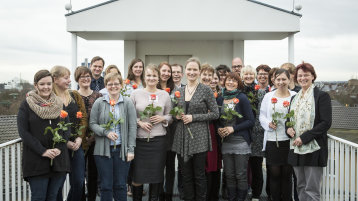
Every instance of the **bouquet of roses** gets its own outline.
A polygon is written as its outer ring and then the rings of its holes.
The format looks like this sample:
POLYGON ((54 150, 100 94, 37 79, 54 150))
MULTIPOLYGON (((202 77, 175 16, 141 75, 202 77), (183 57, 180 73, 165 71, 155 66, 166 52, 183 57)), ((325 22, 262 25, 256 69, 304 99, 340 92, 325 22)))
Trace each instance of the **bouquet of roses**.
MULTIPOLYGON (((170 112, 171 115, 176 117, 177 116, 182 116, 180 115, 184 114, 184 110, 183 108, 179 106, 175 106, 170 112)), ((181 96, 180 92, 178 91, 177 90, 174 94, 174 99, 173 97, 172 102, 176 105, 178 104, 178 100, 181 96)), ((187 129, 192 139, 193 139, 193 135, 189 127, 185 125, 185 126, 187 129)))
MULTIPOLYGON (((48 131, 52 131, 51 132, 53 136, 52 140, 53 142, 52 148, 55 148, 55 145, 59 143, 66 143, 66 141, 59 133, 59 131, 67 131, 69 126, 73 125, 71 124, 73 123, 65 123, 64 120, 68 115, 67 111, 61 110, 60 117, 60 119, 63 119, 56 125, 58 126, 54 129, 50 126, 46 127, 44 133, 44 135, 46 135, 48 131)), ((52 167, 53 163, 53 159, 52 158, 50 164, 52 167)))
MULTIPOLYGON (((125 121, 121 118, 117 119, 115 117, 114 111, 116 110, 114 109, 116 102, 115 104, 115 100, 111 99, 113 100, 109 100, 111 101, 109 102, 112 108, 112 112, 109 112, 109 114, 110 120, 106 123, 108 124, 102 124, 101 126, 107 130, 109 130, 113 128, 116 130, 116 126, 119 124, 124 122, 125 121)), ((116 149, 116 143, 114 143, 114 149, 116 149)))
MULTIPOLYGON (((163 109, 159 106, 154 107, 156 106, 154 106, 154 101, 157 99, 156 94, 151 94, 150 97, 150 101, 151 99, 152 103, 148 104, 144 110, 145 111, 139 112, 140 116, 140 118, 141 120, 146 119, 150 119, 150 117, 154 116, 157 111, 161 111, 163 109)), ((149 132, 147 141, 149 142, 150 136, 150 132, 149 132)))
MULTIPOLYGON (((78 137, 82 135, 82 129, 86 127, 85 126, 81 126, 78 124, 76 124, 74 128, 75 130, 75 132, 73 133, 71 133, 70 138, 76 139, 78 137)), ((78 111, 76 115, 77 120, 78 119, 82 119, 83 117, 83 116, 82 112, 78 111)), ((74 153, 73 151, 72 154, 72 158, 74 154, 74 153)))
MULTIPOLYGON (((277 112, 275 106, 277 102, 277 98, 273 97, 271 100, 273 106, 272 123, 276 125, 276 127, 279 119, 279 118, 283 118, 285 119, 290 118, 294 116, 294 112, 293 110, 288 113, 284 116, 284 114, 282 113, 277 112)), ((283 101, 283 106, 288 109, 290 102, 288 101, 283 101)), ((295 122, 288 122, 285 124, 289 127, 293 127, 294 123, 295 122)), ((277 132, 275 129, 276 137, 276 144, 278 148, 279 146, 277 138, 277 132)))
MULTIPOLYGON (((239 103, 239 99, 238 98, 234 98, 232 102, 226 105, 224 105, 223 109, 223 113, 220 117, 220 118, 225 120, 226 121, 230 121, 234 119, 235 117, 242 118, 242 115, 240 114, 236 111, 235 110, 236 105, 239 103)), ((222 140, 223 142, 223 137, 222 140)))

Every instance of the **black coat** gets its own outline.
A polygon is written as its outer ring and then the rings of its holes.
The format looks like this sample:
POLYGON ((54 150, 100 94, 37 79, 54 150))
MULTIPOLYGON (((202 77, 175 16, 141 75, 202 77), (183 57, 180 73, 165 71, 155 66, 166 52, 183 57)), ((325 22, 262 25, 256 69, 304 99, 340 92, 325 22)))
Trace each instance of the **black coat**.
MULTIPOLYGON (((235 111, 242 115, 244 117, 242 118, 235 117, 235 124, 233 127, 234 131, 233 135, 240 136, 242 136, 249 145, 251 142, 251 130, 255 123, 255 119, 250 102, 245 94, 240 92, 240 93, 235 97, 239 99, 239 103, 235 105, 235 111)), ((224 98, 221 96, 217 98, 217 103, 219 107, 220 117, 223 113, 223 109, 222 107, 224 102, 224 98)), ((217 128, 223 128, 225 124, 225 120, 224 120, 219 117, 217 121, 217 128)))
MULTIPOLYGON (((55 148, 61 149, 61 154, 54 158, 53 162, 53 166, 50 166, 50 159, 41 155, 48 149, 52 149, 53 143, 52 139, 53 135, 50 131, 44 136, 45 127, 50 126, 55 129, 57 125, 61 118, 51 120, 51 125, 50 120, 41 118, 30 108, 26 100, 20 106, 17 118, 17 122, 18 130, 19 134, 23 141, 22 165, 23 171, 23 176, 25 179, 29 177, 36 176, 50 176, 59 173, 63 174, 70 171, 70 162, 69 155, 66 143, 60 143, 55 145, 55 148)), ((60 132, 58 133, 64 137, 62 138, 68 139, 69 131, 65 133, 60 132)))
MULTIPOLYGON (((328 152, 328 147, 327 132, 331 126, 332 120, 332 114, 331 99, 329 95, 325 92, 321 91, 316 87, 314 88, 315 112, 315 116, 314 125, 312 129, 305 132, 300 136, 303 144, 307 144, 308 143, 315 139, 320 147, 320 149, 312 153, 304 154, 295 154, 291 148, 288 156, 288 163, 294 166, 314 166, 323 167, 327 166, 328 152)), ((291 102, 292 102, 294 97, 292 97, 291 102)))

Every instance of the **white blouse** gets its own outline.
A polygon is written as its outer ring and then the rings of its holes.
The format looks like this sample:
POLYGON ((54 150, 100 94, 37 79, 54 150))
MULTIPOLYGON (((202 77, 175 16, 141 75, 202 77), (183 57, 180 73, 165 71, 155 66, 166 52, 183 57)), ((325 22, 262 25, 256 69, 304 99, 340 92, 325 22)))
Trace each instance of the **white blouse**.
MULTIPOLYGON (((288 108, 284 108, 283 105, 283 101, 287 101, 286 100, 290 102, 292 96, 296 94, 296 92, 292 91, 288 91, 290 92, 290 96, 285 98, 278 98, 275 95, 276 91, 277 90, 270 92, 265 95, 261 104, 259 120, 261 125, 264 129, 265 130, 264 135, 263 147, 263 151, 265 151, 267 141, 276 141, 276 133, 274 129, 269 128, 269 123, 272 122, 272 114, 274 113, 273 109, 273 105, 270 100, 274 97, 276 97, 277 99, 277 103, 275 104, 275 108, 276 112, 281 112, 279 113, 287 114, 288 110, 288 108)), ((285 127, 284 125, 286 120, 281 117, 279 119, 276 131, 277 131, 277 140, 280 141, 288 140, 289 139, 285 132, 285 127)))

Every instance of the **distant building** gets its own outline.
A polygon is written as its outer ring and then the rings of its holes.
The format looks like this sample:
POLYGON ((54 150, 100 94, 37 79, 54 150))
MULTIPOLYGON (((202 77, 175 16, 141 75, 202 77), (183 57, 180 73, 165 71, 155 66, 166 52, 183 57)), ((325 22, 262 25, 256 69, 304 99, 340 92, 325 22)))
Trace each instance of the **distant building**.
POLYGON ((7 90, 15 89, 19 91, 21 91, 23 88, 22 83, 21 85, 22 81, 20 78, 14 77, 16 78, 14 78, 5 84, 4 89, 7 90))

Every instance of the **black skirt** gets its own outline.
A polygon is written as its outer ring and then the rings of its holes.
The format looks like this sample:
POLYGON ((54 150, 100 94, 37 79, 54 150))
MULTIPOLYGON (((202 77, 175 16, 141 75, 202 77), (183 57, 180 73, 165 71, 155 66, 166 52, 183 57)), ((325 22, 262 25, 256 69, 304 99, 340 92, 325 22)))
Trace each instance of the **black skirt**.
POLYGON ((276 141, 267 141, 266 145, 266 149, 265 153, 266 157, 266 164, 271 165, 288 165, 288 157, 290 140, 287 140, 283 141, 278 141, 279 145, 277 148, 276 141))
POLYGON ((164 176, 164 171, 166 156, 166 136, 158 136, 158 137, 150 138, 150 140, 148 143, 147 138, 137 138, 136 143, 135 152, 135 156, 133 162, 133 182, 138 184, 155 183, 159 183, 163 182, 164 176))

